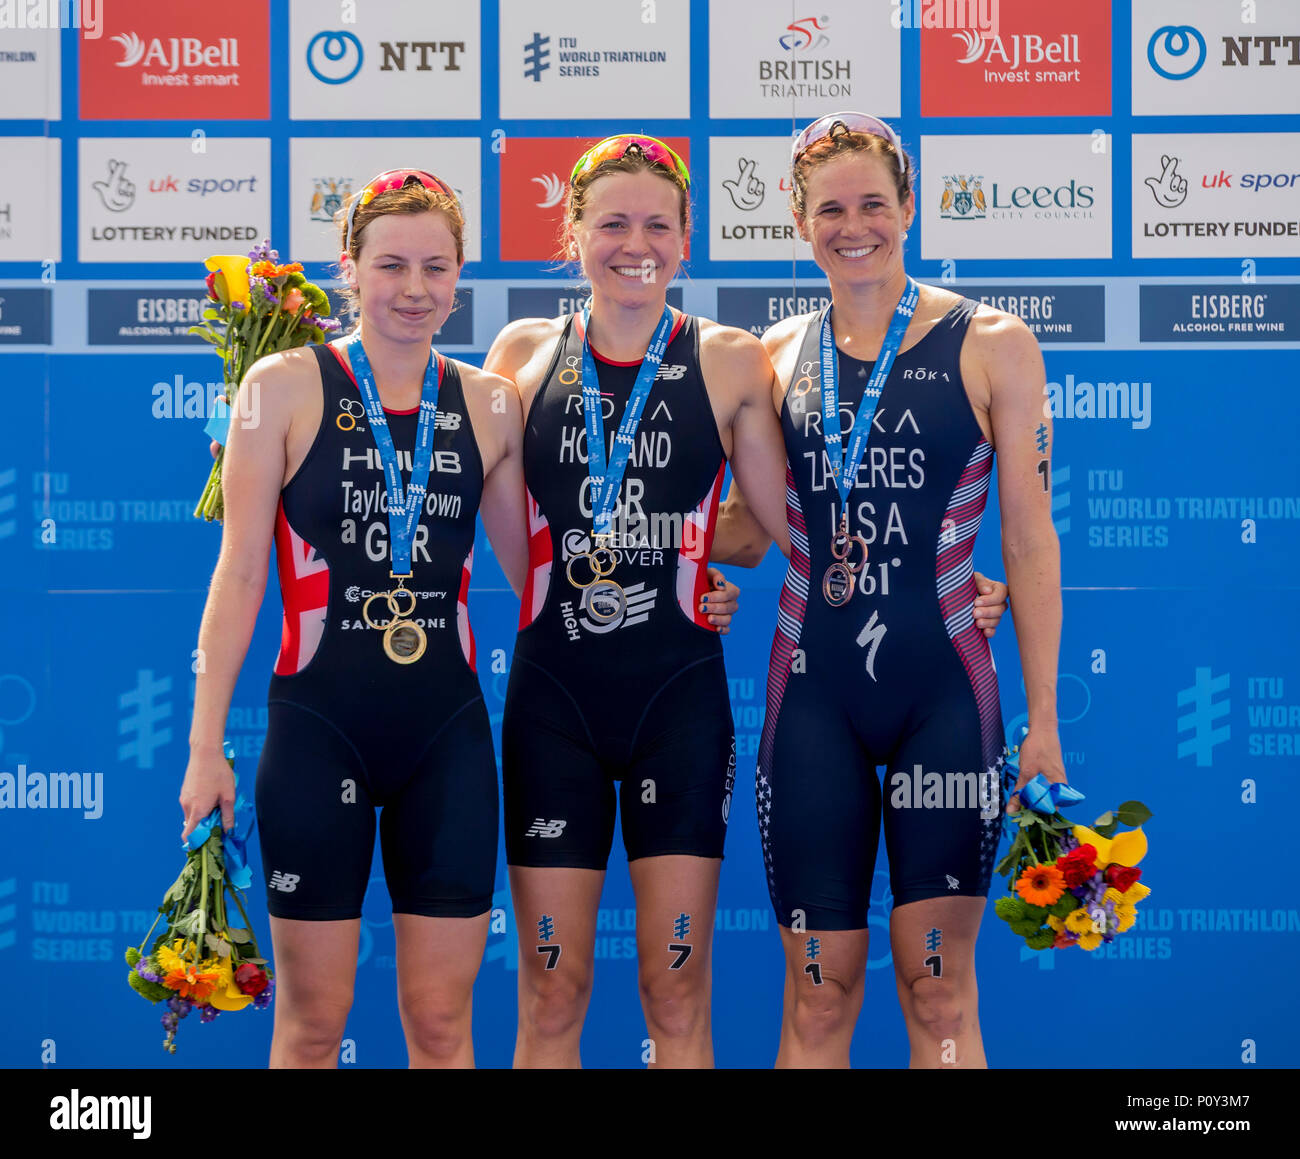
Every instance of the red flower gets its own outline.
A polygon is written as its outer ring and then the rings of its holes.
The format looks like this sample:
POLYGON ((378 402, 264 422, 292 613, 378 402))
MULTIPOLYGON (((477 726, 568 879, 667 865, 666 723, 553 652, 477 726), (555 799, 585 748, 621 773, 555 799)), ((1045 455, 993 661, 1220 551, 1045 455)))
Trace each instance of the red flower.
POLYGON ((1122 866, 1113 864, 1106 869, 1104 876, 1107 882, 1122 893, 1128 890, 1133 883, 1140 877, 1141 870, 1136 867, 1122 866))
POLYGON ((1057 859, 1057 867, 1061 870, 1068 888, 1076 888, 1086 883, 1094 873, 1096 852, 1092 845, 1084 845, 1078 847, 1069 853, 1057 859))
POLYGON ((220 300, 219 299, 214 287, 214 281, 216 274, 215 270, 205 278, 205 283, 207 287, 209 298, 214 301, 220 300))
POLYGON ((235 972, 235 981, 241 993, 252 996, 260 994, 267 986, 269 981, 265 972, 259 967, 251 963, 244 963, 235 972))

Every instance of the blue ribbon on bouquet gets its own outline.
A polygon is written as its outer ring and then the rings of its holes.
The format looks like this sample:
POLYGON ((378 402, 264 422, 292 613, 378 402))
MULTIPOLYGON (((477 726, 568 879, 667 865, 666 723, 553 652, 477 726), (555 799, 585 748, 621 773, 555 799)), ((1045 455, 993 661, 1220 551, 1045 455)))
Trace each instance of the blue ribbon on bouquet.
MULTIPOLYGON (((251 868, 248 863, 246 847, 254 826, 255 809, 242 795, 237 795, 233 808, 234 824, 230 831, 221 830, 221 811, 219 806, 198 823, 182 848, 188 852, 201 848, 215 828, 221 834, 227 879, 238 889, 248 889, 252 881, 251 868)), ((225 758, 233 763, 235 750, 229 741, 224 741, 223 748, 225 758)), ((239 775, 235 774, 236 787, 239 775)))
MULTIPOLYGON (((1014 795, 1019 797, 1022 806, 1049 817, 1060 808, 1077 804, 1085 799, 1085 794, 1067 784, 1051 782, 1040 773, 1014 795)), ((1028 735, 1028 728, 1022 726, 1016 748, 1008 751, 1004 759, 1004 765, 1012 769, 1018 779, 1020 768, 1019 748, 1028 735)))

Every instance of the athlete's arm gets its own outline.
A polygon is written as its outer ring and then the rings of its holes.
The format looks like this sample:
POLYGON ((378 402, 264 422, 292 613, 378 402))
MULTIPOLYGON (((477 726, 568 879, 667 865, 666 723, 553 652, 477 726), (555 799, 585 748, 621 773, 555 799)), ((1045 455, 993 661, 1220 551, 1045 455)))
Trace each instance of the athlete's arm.
POLYGON ((748 568, 756 567, 764 559, 773 540, 749 507, 737 481, 733 478, 727 497, 719 506, 717 526, 710 557, 715 563, 730 564, 748 568))
POLYGON ((280 354, 258 361, 245 376, 231 415, 252 415, 251 420, 231 419, 223 466, 224 518, 220 551, 201 620, 194 706, 189 740, 191 752, 179 800, 185 814, 182 839, 219 803, 224 827, 233 825, 234 779, 223 753, 225 724, 237 677, 244 661, 265 590, 275 519, 286 466, 286 444, 294 410, 304 395, 304 375, 280 354))
POLYGON ((522 417, 517 388, 512 380, 461 364, 460 369, 484 464, 484 479, 480 505, 480 516, 494 552, 509 584, 517 597, 521 595, 528 568, 528 538, 522 458, 522 417))
POLYGON ((989 413, 997 456, 1003 556, 1008 582, 1017 595, 1016 629, 1028 705, 1029 733, 1021 747, 1019 788, 1040 772, 1055 783, 1066 780, 1058 732, 1056 689, 1062 615, 1059 542, 1051 518, 1050 471, 1051 417, 1044 413, 1045 367, 1036 339, 1020 319, 996 311, 978 312, 972 320, 980 361, 987 377, 989 413))
MULTIPOLYGON (((731 405, 729 460, 734 479, 728 502, 727 527, 721 549, 715 545, 711 558, 720 562, 729 557, 746 566, 754 566, 765 554, 768 543, 775 541, 784 553, 789 555, 789 533, 785 508, 786 457, 782 433, 771 404, 776 376, 762 343, 751 334, 733 327, 710 326, 701 343, 702 369, 708 381, 724 383, 731 405)), ((724 523, 720 512, 719 531, 724 523)))

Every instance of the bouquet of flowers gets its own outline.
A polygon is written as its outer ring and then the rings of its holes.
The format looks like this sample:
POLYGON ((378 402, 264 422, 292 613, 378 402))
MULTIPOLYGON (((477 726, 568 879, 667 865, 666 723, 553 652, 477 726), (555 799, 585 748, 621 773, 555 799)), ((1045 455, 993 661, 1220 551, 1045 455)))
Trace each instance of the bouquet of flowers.
MULTIPOLYGON (((223 834, 217 808, 196 827, 186 846, 190 851, 184 868, 167 892, 154 923, 139 947, 128 948, 125 957, 129 966, 128 985, 152 1003, 167 1003, 161 1020, 165 1030, 164 1049, 175 1054, 175 1036, 179 1021, 198 1007, 201 1022, 212 1022, 222 1011, 269 1007, 274 989, 273 973, 261 955, 239 892, 252 884, 245 853, 253 822, 253 807, 240 795, 234 805, 235 825, 230 834, 223 834), (229 893, 244 923, 242 927, 230 925, 225 896, 229 893), (166 926, 146 955, 144 947, 163 918, 166 926)), ((226 756, 233 766, 233 751, 227 744, 226 756)))
MULTIPOLYGON (((322 342, 342 328, 339 320, 329 317, 331 306, 326 293, 303 277, 301 263, 278 264, 278 254, 267 239, 247 255, 217 255, 206 259, 208 297, 213 304, 203 311, 204 323, 190 328, 189 332, 211 343, 222 358, 227 412, 249 367, 264 355, 322 342)), ((223 449, 219 450, 194 515, 210 521, 223 517, 221 481, 223 449)), ((224 431, 216 439, 224 446, 224 431)))
MULTIPOLYGON (((1140 826, 1153 815, 1140 801, 1129 801, 1097 818, 1092 828, 1070 823, 1057 809, 1080 802, 1084 795, 1067 785, 1049 783, 1040 773, 1020 791, 1022 809, 1011 818, 1020 827, 1007 854, 995 871, 1008 877, 1009 895, 995 902, 995 911, 1032 950, 1061 949, 1077 945, 1088 952, 1131 927, 1136 920, 1136 904, 1150 893, 1137 866, 1147 851, 1147 839, 1140 826), (1130 831, 1117 833, 1120 824, 1134 827, 1130 831)), ((1018 747, 1007 761, 1018 766, 1018 747)))

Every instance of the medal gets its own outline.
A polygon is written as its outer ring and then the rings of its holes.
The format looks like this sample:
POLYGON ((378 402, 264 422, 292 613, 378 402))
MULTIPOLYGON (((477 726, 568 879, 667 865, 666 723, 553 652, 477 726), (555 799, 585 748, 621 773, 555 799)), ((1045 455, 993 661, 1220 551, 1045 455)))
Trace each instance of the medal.
POLYGON ((639 423, 668 343, 673 323, 671 310, 666 306, 641 364, 621 422, 615 436, 612 454, 606 462, 604 423, 597 372, 587 337, 590 309, 589 302, 583 308, 583 345, 581 390, 586 428, 588 465, 594 529, 591 550, 571 556, 565 569, 570 585, 584 591, 584 607, 591 618, 600 623, 609 623, 623 616, 628 601, 621 586, 608 578, 621 557, 613 547, 614 535, 609 528, 639 423))
MULTIPOLYGON (((867 384, 854 421, 853 432, 848 452, 844 453, 840 419, 836 351, 828 307, 822 312, 820 328, 820 370, 824 437, 831 475, 835 478, 841 512, 837 529, 830 540, 833 561, 824 574, 822 587, 824 598, 832 607, 842 607, 849 602, 857 585, 857 578, 867 564, 868 544, 862 535, 848 533, 849 498, 868 443, 875 412, 887 378, 919 298, 919 289, 914 280, 909 277, 890 324, 872 374, 867 384), (854 548, 861 548, 861 558, 855 558, 854 548)), ((810 375, 806 364, 798 386, 810 375)))
POLYGON ((354 334, 346 343, 367 416, 384 467, 387 496, 391 568, 389 577, 398 583, 392 590, 372 593, 363 603, 362 616, 368 626, 383 632, 382 644, 385 654, 396 664, 411 664, 421 658, 427 647, 427 637, 422 627, 410 618, 417 604, 416 595, 403 585, 411 575, 412 548, 431 473, 433 442, 442 359, 432 349, 424 378, 410 480, 404 488, 388 424, 359 334, 354 334), (390 616, 382 621, 372 617, 371 605, 382 599, 390 616))

